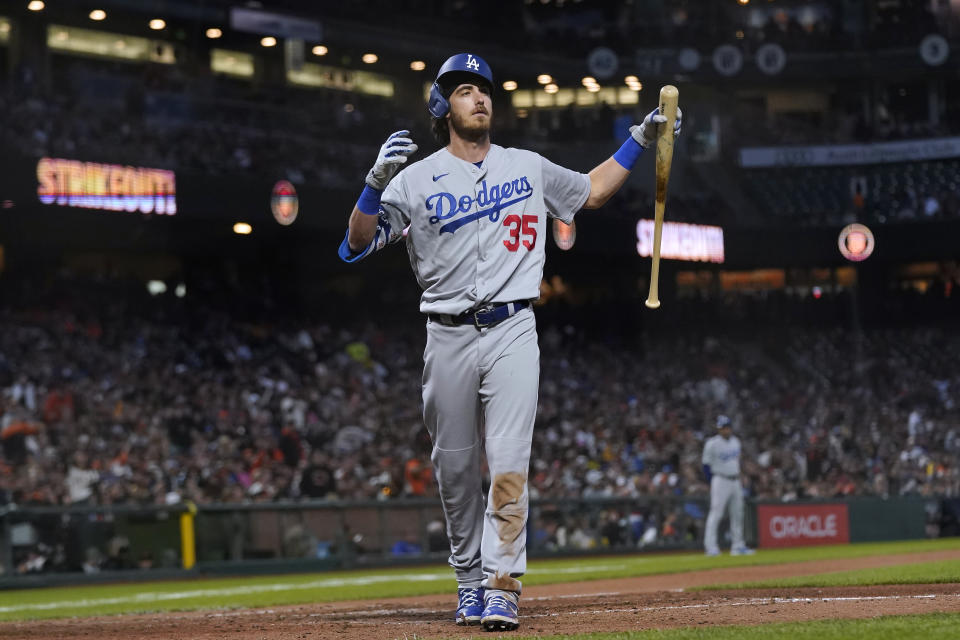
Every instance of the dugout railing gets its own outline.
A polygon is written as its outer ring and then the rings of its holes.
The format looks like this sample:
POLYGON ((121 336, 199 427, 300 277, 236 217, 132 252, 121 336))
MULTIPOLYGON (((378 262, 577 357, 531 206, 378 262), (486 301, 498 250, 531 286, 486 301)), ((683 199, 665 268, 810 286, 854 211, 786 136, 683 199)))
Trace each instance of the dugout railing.
MULTIPOLYGON (((0 509, 0 587, 154 578, 188 574, 275 573, 371 567, 445 561, 449 554, 441 505, 437 499, 397 499, 380 501, 319 501, 242 504, 42 507, 8 505, 0 509)), ((700 549, 708 505, 706 497, 653 496, 641 498, 532 499, 527 530, 530 557, 700 549)), ((864 498, 836 501, 850 506, 852 540, 958 535, 953 525, 960 510, 959 501, 933 498, 864 498), (886 514, 901 525, 884 532, 876 527, 877 518, 886 514)), ((757 503, 749 501, 744 529, 750 546, 757 544, 757 503)), ((729 544, 726 521, 722 523, 721 540, 729 544)))

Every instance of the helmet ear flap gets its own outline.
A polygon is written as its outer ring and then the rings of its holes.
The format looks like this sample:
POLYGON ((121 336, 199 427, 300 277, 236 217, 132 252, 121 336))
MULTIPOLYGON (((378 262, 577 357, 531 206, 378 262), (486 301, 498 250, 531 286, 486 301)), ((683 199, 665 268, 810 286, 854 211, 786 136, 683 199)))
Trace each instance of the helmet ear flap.
POLYGON ((443 118, 449 112, 449 102, 444 96, 442 90, 437 82, 434 82, 431 88, 428 103, 428 110, 433 117, 438 118, 443 118))

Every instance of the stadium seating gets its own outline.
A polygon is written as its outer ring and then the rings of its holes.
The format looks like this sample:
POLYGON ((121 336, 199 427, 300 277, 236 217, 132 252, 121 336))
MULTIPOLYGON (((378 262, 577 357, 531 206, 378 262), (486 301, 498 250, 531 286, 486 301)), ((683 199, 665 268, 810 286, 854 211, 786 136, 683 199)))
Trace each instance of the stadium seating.
POLYGON ((752 169, 743 171, 744 187, 770 224, 796 224, 804 226, 841 225, 849 222, 886 223, 954 219, 960 214, 960 160, 950 160, 851 167, 795 167, 772 169, 752 169), (866 186, 862 205, 855 204, 853 185, 856 181, 866 186))
MULTIPOLYGON (((435 494, 435 485, 410 470, 426 465, 430 446, 420 418, 419 368, 424 336, 416 318, 384 328, 352 323, 337 327, 326 320, 244 313, 236 298, 229 310, 214 304, 211 297, 152 297, 130 282, 60 278, 52 284, 4 288, 0 310, 0 439, 0 502, 55 505, 353 499, 435 494)), ((848 495, 958 494, 960 487, 957 386, 957 341, 946 339, 952 327, 892 325, 860 334, 817 323, 815 309, 827 301, 767 296, 760 304, 802 323, 786 332, 781 328, 725 330, 724 317, 747 308, 691 302, 681 312, 689 318, 709 318, 710 333, 688 327, 638 339, 567 326, 570 314, 541 310, 542 383, 531 475, 531 495, 544 498, 703 495, 707 489, 699 473, 699 452, 717 411, 733 416, 745 448, 744 470, 750 494, 758 498, 848 495)), ((904 297, 903 307, 917 310, 917 300, 904 297)))

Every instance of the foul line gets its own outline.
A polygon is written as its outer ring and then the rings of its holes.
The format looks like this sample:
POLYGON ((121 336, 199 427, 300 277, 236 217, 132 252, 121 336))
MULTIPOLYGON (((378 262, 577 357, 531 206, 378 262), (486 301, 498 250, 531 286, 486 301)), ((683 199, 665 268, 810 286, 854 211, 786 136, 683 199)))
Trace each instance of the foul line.
POLYGON ((806 597, 785 598, 781 597, 763 598, 752 598, 722 603, 706 603, 683 605, 654 606, 639 608, 634 607, 613 609, 575 611, 560 613, 536 614, 522 617, 557 617, 563 615, 584 615, 629 612, 646 612, 706 608, 744 606, 755 605, 812 603, 817 602, 865 601, 911 599, 934 599, 948 597, 960 597, 960 594, 924 594, 920 595, 859 596, 810 598, 806 597))

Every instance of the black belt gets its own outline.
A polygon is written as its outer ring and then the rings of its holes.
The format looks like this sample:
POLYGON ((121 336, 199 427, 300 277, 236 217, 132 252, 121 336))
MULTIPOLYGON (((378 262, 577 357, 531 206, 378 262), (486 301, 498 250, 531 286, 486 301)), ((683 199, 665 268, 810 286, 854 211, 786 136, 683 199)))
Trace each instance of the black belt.
POLYGON ((714 474, 725 479, 732 480, 738 480, 740 476, 736 475, 735 475, 714 474))
POLYGON ((473 325, 479 329, 493 326, 530 306, 530 300, 519 300, 514 302, 491 304, 469 310, 458 315, 440 314, 428 314, 429 319, 447 326, 466 325, 473 325))

